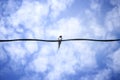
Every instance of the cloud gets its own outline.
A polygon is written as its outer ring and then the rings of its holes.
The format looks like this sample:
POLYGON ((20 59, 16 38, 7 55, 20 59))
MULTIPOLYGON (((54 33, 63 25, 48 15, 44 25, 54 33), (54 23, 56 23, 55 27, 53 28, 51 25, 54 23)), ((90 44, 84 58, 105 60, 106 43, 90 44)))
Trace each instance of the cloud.
POLYGON ((99 71, 99 73, 95 76, 94 80, 110 80, 110 75, 111 71, 109 69, 107 70, 106 68, 105 70, 99 71))
POLYGON ((0 17, 9 16, 16 12, 20 7, 22 3, 22 1, 21 0, 17 1, 13 0, 6 0, 4 1, 2 0, 0 1, 1 5, 0 3, 1 8, 0 17))
POLYGON ((111 4, 114 5, 120 6, 119 3, 120 5, 120 1, 118 0, 110 0, 111 4))
POLYGON ((64 19, 65 18, 61 19, 58 21, 54 23, 52 24, 54 25, 50 25, 50 28, 49 26, 47 30, 46 31, 46 35, 47 33, 49 38, 49 36, 58 37, 58 35, 63 35, 63 39, 65 37, 66 38, 70 38, 77 37, 79 34, 81 29, 80 28, 80 20, 76 18, 72 18, 64 19))
MULTIPOLYGON (((28 80, 26 79, 35 80, 58 80, 67 79, 66 75, 79 75, 80 73, 80 79, 84 80, 88 80, 89 78, 92 80, 104 80, 109 79, 110 74, 112 70, 108 69, 106 69, 106 65, 110 68, 110 67, 114 69, 114 71, 119 71, 119 50, 114 53, 115 52, 111 49, 116 49, 118 43, 108 44, 103 43, 103 44, 99 43, 89 42, 81 42, 78 41, 74 42, 62 42, 61 47, 59 51, 57 51, 58 46, 56 45, 59 43, 54 43, 32 42, 18 42, 2 44, 0 48, 4 48, 0 55, 0 61, 5 61, 6 57, 5 53, 10 56, 10 62, 5 64, 9 64, 13 71, 17 73, 17 70, 22 69, 23 69, 23 74, 24 74, 21 78, 21 80, 28 80), (107 61, 110 54, 111 54, 110 59, 112 60, 111 63, 112 66, 107 65, 107 61), (104 61, 104 67, 101 67, 103 63, 104 61), (96 58, 100 57, 100 61, 96 58), (88 73, 92 73, 90 74, 88 76, 88 73), (101 68, 101 71, 98 69, 101 68), (104 60, 103 62, 101 61, 104 60)), ((42 4, 38 1, 24 0, 20 8, 13 14, 6 18, 7 24, 5 23, 5 19, 1 19, 0 24, 0 37, 3 37, 7 39, 16 38, 29 38, 50 39, 57 39, 59 35, 63 35, 63 39, 74 38, 92 38, 103 39, 115 37, 113 33, 113 35, 105 35, 110 31, 108 30, 114 31, 112 27, 113 27, 113 23, 115 27, 119 27, 119 23, 117 22, 119 19, 119 13, 116 13, 116 8, 112 9, 106 16, 106 25, 111 27, 102 27, 102 24, 99 24, 99 21, 96 16, 95 13, 100 11, 100 5, 96 0, 92 0, 91 6, 91 10, 89 8, 85 10, 85 15, 86 15, 84 20, 82 17, 76 17, 70 16, 72 17, 66 17, 58 18, 58 16, 60 16, 62 12, 66 11, 68 7, 72 5, 73 1, 74 0, 56 0, 46 1, 46 2, 42 4)), ((118 28, 115 30, 119 30, 118 28)))
POLYGON ((114 4, 115 6, 112 10, 107 13, 106 18, 106 26, 107 26, 109 31, 113 32, 114 31, 118 31, 119 26, 120 28, 120 22, 119 24, 120 18, 120 8, 119 3, 120 5, 119 1, 115 0, 116 1, 111 0, 111 4, 114 4))
POLYGON ((44 80, 37 74, 33 74, 35 75, 26 75, 19 80, 29 80, 27 79, 32 80, 37 80, 35 79, 40 80, 44 80))
POLYGON ((31 3, 32 2, 27 1, 23 1, 23 3, 21 7, 16 13, 11 16, 11 20, 13 20, 11 22, 13 26, 17 27, 18 25, 23 23, 26 28, 32 28, 34 24, 34 27, 37 27, 35 26, 39 27, 42 22, 41 18, 44 16, 48 15, 48 10, 49 12, 48 7, 46 4, 40 4, 39 2, 35 1, 31 3))
POLYGON ((120 49, 117 49, 113 54, 109 55, 110 59, 111 59, 111 63, 108 64, 108 66, 112 68, 115 72, 119 72, 120 70, 120 63, 119 58, 120 60, 120 56, 119 52, 120 54, 120 49))
POLYGON ((110 80, 111 74, 111 70, 109 69, 105 69, 101 70, 97 70, 95 73, 91 74, 86 74, 86 75, 81 77, 81 78, 78 79, 83 80, 110 80))
POLYGON ((100 11, 101 7, 101 5, 99 0, 91 0, 90 8, 95 11, 98 12, 100 11))
POLYGON ((50 6, 51 11, 50 16, 51 18, 55 18, 60 15, 60 13, 69 7, 73 2, 73 0, 52 0, 48 2, 50 6))

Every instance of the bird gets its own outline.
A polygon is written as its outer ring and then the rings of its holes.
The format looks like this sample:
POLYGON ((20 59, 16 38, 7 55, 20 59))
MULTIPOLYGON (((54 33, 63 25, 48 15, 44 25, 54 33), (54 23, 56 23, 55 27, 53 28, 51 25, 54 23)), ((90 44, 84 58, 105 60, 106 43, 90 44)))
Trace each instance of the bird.
POLYGON ((61 34, 58 38, 58 50, 59 50, 61 43, 62 39, 62 35, 61 34))

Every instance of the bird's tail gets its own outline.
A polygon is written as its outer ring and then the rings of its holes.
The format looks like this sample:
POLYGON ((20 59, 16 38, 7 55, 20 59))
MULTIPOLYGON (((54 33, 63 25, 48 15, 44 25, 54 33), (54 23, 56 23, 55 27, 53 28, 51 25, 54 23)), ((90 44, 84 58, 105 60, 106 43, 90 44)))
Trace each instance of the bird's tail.
POLYGON ((60 49, 61 41, 59 41, 58 44, 58 51, 60 49))

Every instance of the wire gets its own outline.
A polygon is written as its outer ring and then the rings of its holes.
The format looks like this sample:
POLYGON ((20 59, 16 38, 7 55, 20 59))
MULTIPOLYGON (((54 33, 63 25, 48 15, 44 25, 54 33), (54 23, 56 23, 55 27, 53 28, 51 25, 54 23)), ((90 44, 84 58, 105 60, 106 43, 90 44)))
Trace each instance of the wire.
MULTIPOLYGON (((61 42, 66 41, 90 41, 103 42, 111 42, 120 41, 120 39, 112 39, 106 40, 92 39, 65 39, 60 41, 63 41, 61 42)), ((8 40, 0 40, 0 42, 9 42, 22 41, 36 41, 49 42, 59 42, 59 40, 49 40, 35 39, 10 39, 8 40)))

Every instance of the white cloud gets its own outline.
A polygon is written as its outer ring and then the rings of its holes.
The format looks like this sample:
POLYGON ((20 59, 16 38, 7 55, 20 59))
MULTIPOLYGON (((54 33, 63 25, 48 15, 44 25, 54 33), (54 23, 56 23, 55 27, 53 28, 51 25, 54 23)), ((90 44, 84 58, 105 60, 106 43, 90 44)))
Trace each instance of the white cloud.
POLYGON ((114 5, 120 6, 119 3, 120 5, 120 0, 110 0, 111 4, 114 5))
POLYGON ((26 51, 19 42, 15 42, 17 43, 7 44, 9 45, 4 45, 5 51, 6 49, 7 53, 8 51, 12 59, 16 61, 17 61, 18 58, 19 59, 24 58, 24 57, 26 53, 26 51), (16 46, 16 44, 17 44, 17 45, 16 46), (16 59, 16 60, 15 60, 15 59, 16 59))
MULTIPOLYGON (((6 50, 12 59, 14 65, 14 61, 17 62, 21 62, 26 65, 25 66, 25 74, 29 74, 29 71, 35 72, 37 75, 26 75, 20 80, 26 80, 28 79, 33 80, 42 79, 39 77, 39 73, 43 74, 47 71, 47 75, 45 77, 46 80, 61 80, 63 76, 64 75, 75 74, 77 70, 83 71, 91 71, 95 69, 99 66, 97 63, 96 58, 96 54, 98 54, 98 49, 104 50, 108 47, 107 43, 104 47, 105 49, 101 49, 101 44, 95 44, 91 42, 80 42, 76 41, 78 42, 63 42, 59 51, 57 51, 57 44, 59 43, 45 43, 39 42, 41 43, 33 42, 27 42, 23 43, 19 42, 13 43, 9 43, 8 45, 4 45, 5 50, 6 50), (27 57, 29 57, 30 55, 30 62, 29 60, 27 64, 27 57)), ((44 34, 47 39, 57 39, 59 35, 63 35, 63 39, 72 38, 104 38, 108 30, 106 27, 104 28, 100 25, 99 24, 96 17, 92 11, 90 10, 86 10, 86 12, 88 19, 86 22, 84 22, 85 25, 82 24, 82 18, 78 17, 71 17, 59 19, 49 24, 46 24, 49 26, 46 26, 44 22, 45 18, 50 17, 50 19, 58 17, 62 11, 66 10, 68 6, 72 4, 73 0, 52 0, 47 2, 49 3, 42 4, 36 1, 30 2, 29 0, 25 0, 22 5, 20 9, 9 18, 9 24, 13 26, 12 27, 11 30, 7 30, 7 27, 5 30, 5 24, 4 26, 1 22, 1 27, 2 25, 0 33, 4 34, 4 36, 6 36, 8 31, 9 34, 8 38, 20 38, 24 36, 26 38, 44 38, 44 34), (24 25, 22 26, 24 27, 19 27, 20 24, 24 25), (15 32, 21 32, 21 34, 15 32)), ((100 79, 101 80, 108 79, 110 71, 108 70, 103 70, 99 72, 97 73, 99 74, 94 75, 96 80, 100 79)), ((116 71, 120 70, 119 69, 119 62, 118 57, 119 59, 118 50, 113 56, 112 60, 113 60, 112 68, 116 71)), ((117 18, 112 22, 115 22, 115 25, 119 25, 118 21, 116 24, 116 20, 120 20, 116 17, 120 14, 116 13, 113 17, 109 17, 113 14, 110 12, 107 19, 117 18)), ((100 8, 99 4, 97 4, 93 2, 91 6, 91 8, 95 10, 95 11, 99 8, 100 8)), ((87 78, 83 78, 83 80, 88 80, 89 76, 87 78)), ((0 55, 1 56, 3 56, 2 58, 4 59, 4 56, 4 55, 0 55)), ((113 11, 113 13, 117 10, 113 11)), ((112 46, 110 49, 113 48, 112 46)), ((15 66, 12 67, 16 67, 16 64, 15 66)))
POLYGON ((0 37, 2 33, 3 36, 4 35, 8 34, 8 32, 6 28, 4 27, 4 23, 1 19, 0 24, 0 30, 1 28, 0 33, 0 37))
POLYGON ((80 80, 110 80, 110 78, 111 74, 110 76, 111 70, 109 69, 105 69, 101 70, 96 71, 96 73, 95 74, 91 74, 87 75, 81 77, 80 80))
POLYGON ((1 17, 6 16, 12 15, 14 13, 18 10, 22 2, 21 0, 17 1, 13 0, 7 0, 3 1, 3 0, 0 2, 1 3, 0 7, 1 5, 1 13, 0 11, 1 14, 0 15, 1 17))
POLYGON ((90 5, 91 9, 97 12, 99 12, 101 7, 100 1, 98 0, 91 0, 91 4, 90 5))
POLYGON ((99 71, 97 75, 95 76, 94 80, 110 80, 110 72, 111 74, 110 70, 106 69, 105 70, 99 71))
POLYGON ((38 49, 38 43, 36 42, 25 42, 24 46, 27 52, 30 53, 35 53, 38 49))
POLYGON ((46 32, 48 32, 45 34, 48 34, 48 38, 50 36, 57 38, 59 35, 63 35, 63 38, 71 38, 75 37, 73 38, 78 37, 79 34, 81 30, 80 24, 80 20, 76 18, 72 18, 64 19, 65 18, 61 19, 60 20, 56 22, 48 28, 46 32))
POLYGON ((120 54, 120 49, 116 50, 115 52, 109 56, 112 61, 110 61, 112 62, 107 65, 110 66, 115 72, 119 72, 120 70, 120 56, 119 52, 120 54))
POLYGON ((48 68, 48 59, 45 57, 39 57, 41 56, 37 57, 33 62, 31 62, 30 66, 30 70, 32 70, 36 72, 45 72, 48 68))
MULTIPOLYGON (((108 30, 112 32, 113 31, 118 31, 120 27, 120 6, 119 6, 115 6, 112 10, 107 13, 106 18, 106 22, 105 22, 108 29, 108 30)), ((119 5, 120 3, 119 4, 120 1, 118 1, 117 5, 118 4, 119 5)), ((114 0, 116 1, 118 0, 114 0)))
POLYGON ((23 1, 23 3, 21 7, 16 13, 12 15, 10 20, 12 20, 12 22, 11 22, 13 26, 17 27, 19 24, 25 24, 23 25, 27 28, 31 28, 36 27, 34 26, 40 27, 40 24, 43 22, 41 18, 44 16, 48 15, 48 9, 49 9, 47 5, 45 4, 40 4, 39 2, 35 1, 31 3, 32 2, 27 1, 23 1))
MULTIPOLYGON (((8 58, 7 60, 8 56, 4 51, 2 47, 3 46, 0 46, 0 61, 1 62, 0 65, 3 63, 3 64, 8 61, 8 58)), ((3 44, 0 44, 1 45, 3 44)))
POLYGON ((85 9, 85 14, 88 16, 84 18, 86 18, 86 21, 85 21, 83 26, 85 27, 82 27, 82 32, 85 32, 83 33, 85 38, 87 37, 88 38, 95 38, 99 39, 100 37, 100 39, 105 37, 106 33, 108 32, 107 28, 101 24, 100 24, 98 19, 97 16, 96 16, 94 11, 87 9, 86 11, 85 9), (87 27, 88 30, 86 30, 87 27), (87 20, 87 24, 86 22, 87 20))
POLYGON ((66 9, 68 8, 66 7, 68 7, 72 4, 73 0, 51 0, 50 2, 49 0, 50 9, 51 7, 51 12, 50 16, 51 18, 55 18, 60 15, 60 13, 66 9))

